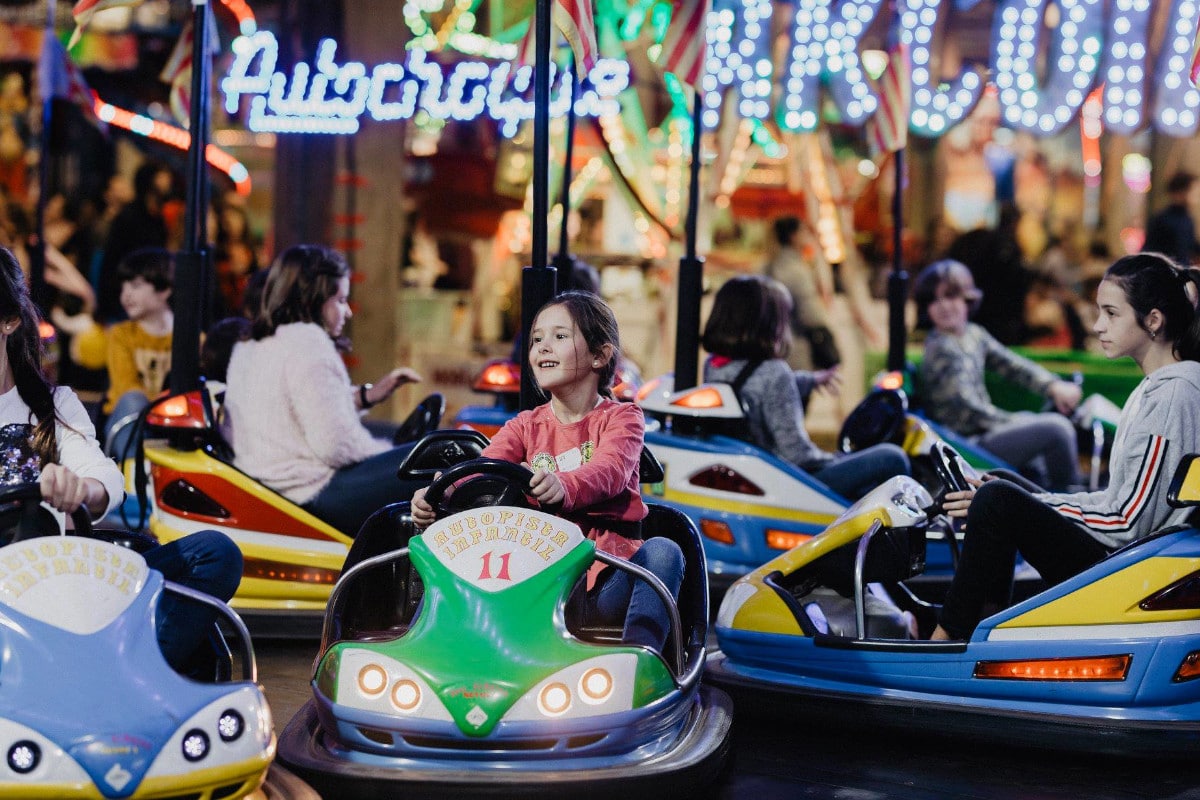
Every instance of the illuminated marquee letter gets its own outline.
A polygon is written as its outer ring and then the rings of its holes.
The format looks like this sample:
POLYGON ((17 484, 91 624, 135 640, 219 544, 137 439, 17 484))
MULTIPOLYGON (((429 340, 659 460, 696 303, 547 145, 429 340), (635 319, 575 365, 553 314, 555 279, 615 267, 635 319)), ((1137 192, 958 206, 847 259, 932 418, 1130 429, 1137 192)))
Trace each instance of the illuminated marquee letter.
MULTIPOLYGON (((944 88, 939 88, 940 80, 935 80, 931 72, 934 30, 941 0, 901 0, 900 11, 901 36, 909 48, 912 65, 912 105, 910 113, 910 128, 919 135, 930 137, 940 136, 964 118, 978 102, 985 84, 975 69, 966 68, 944 88)), ((978 0, 969 0, 958 7, 969 10, 978 0)))
POLYGON ((1143 123, 1146 47, 1150 17, 1150 0, 1114 0, 1107 29, 1108 39, 1101 74, 1105 83, 1104 96, 1104 122, 1112 132, 1123 135, 1131 135, 1140 129, 1143 123))
POLYGON ((1004 122, 1012 127, 1043 135, 1057 134, 1076 117, 1096 76, 1102 44, 1103 10, 1100 0, 1064 0, 1056 7, 1061 15, 1049 56, 1048 78, 1045 87, 1039 90, 1036 63, 1039 43, 1044 31, 1043 16, 1047 0, 1001 0, 995 11, 992 45, 993 71, 998 89, 1004 122))
POLYGON ((786 59, 782 103, 776 118, 785 130, 812 131, 817 124, 822 73, 845 123, 861 124, 876 111, 878 99, 866 81, 858 52, 859 40, 876 16, 883 0, 845 0, 835 5, 829 0, 799 0, 793 20, 792 38, 786 59))
POLYGON ((1171 8, 1168 27, 1157 67, 1159 78, 1153 111, 1156 127, 1161 133, 1178 137, 1191 137, 1197 129, 1200 92, 1191 83, 1188 76, 1192 46, 1197 28, 1198 6, 1196 0, 1174 0, 1171 8))
POLYGON ((265 95, 269 90, 278 59, 278 42, 272 33, 260 31, 251 36, 239 36, 232 42, 232 49, 235 57, 228 76, 222 80, 220 85, 226 97, 226 111, 231 114, 236 113, 238 109, 241 95, 265 95), (254 75, 249 73, 257 58, 258 68, 254 75))
POLYGON ((736 86, 738 116, 764 120, 769 114, 772 66, 769 39, 772 5, 771 0, 716 0, 708 18, 706 27, 709 46, 703 85, 704 93, 703 126, 709 130, 718 127, 726 87, 736 86))

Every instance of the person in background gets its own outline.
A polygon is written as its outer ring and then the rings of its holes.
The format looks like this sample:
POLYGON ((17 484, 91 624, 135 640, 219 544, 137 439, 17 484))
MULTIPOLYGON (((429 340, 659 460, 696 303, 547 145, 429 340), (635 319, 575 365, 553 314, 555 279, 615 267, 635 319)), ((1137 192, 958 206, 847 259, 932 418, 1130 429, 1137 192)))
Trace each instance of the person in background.
POLYGON ((773 230, 779 251, 764 265, 763 273, 783 284, 791 295, 790 328, 794 343, 789 349, 789 363, 793 368, 826 369, 837 366, 842 360, 830 327, 827 309, 832 301, 832 286, 827 285, 805 254, 806 248, 816 252, 815 240, 806 230, 802 221, 793 215, 775 219, 773 230))
POLYGON ((1183 457, 1200 449, 1200 271, 1180 268, 1159 253, 1146 253, 1119 258, 1109 269, 1098 291, 1099 314, 1094 329, 1107 358, 1132 357, 1146 376, 1125 402, 1109 460, 1111 479, 1107 488, 1098 492, 1032 494, 1008 480, 971 481, 970 490, 947 493, 942 504, 949 516, 966 519, 965 536, 957 569, 944 602, 933 640, 967 639, 985 615, 1008 604, 1016 554, 1020 552, 1050 586, 1063 582, 1120 548, 1167 526, 1184 522, 1192 509, 1173 509, 1168 501, 1171 479, 1183 457))
POLYGON ((370 435, 359 415, 389 397, 399 387, 422 379, 408 366, 391 370, 374 382, 352 385, 340 351, 349 348, 342 331, 353 315, 349 305, 350 267, 338 251, 318 245, 296 245, 280 254, 268 271, 262 297, 247 338, 235 344, 227 369, 225 396, 225 437, 232 447, 236 467, 344 533, 353 537, 370 514, 389 503, 411 496, 416 486, 397 481, 396 472, 412 445, 395 447, 370 435))
POLYGON ((1189 201, 1196 178, 1191 173, 1180 171, 1170 177, 1167 184, 1168 205, 1148 220, 1142 252, 1160 252, 1180 265, 1191 265, 1200 255, 1200 244, 1197 240, 1194 221, 1189 208, 1189 201))
MULTIPOLYGON (((83 505, 94 519, 103 517, 124 499, 124 479, 118 466, 100 450, 91 420, 71 388, 52 386, 41 371, 41 342, 38 332, 39 314, 31 300, 21 267, 10 251, 0 247, 0 453, 0 484, 39 482, 44 502, 59 512, 72 513, 83 505)), ((142 553, 149 567, 162 573, 165 578, 228 602, 241 582, 242 554, 229 538, 216 530, 201 530, 142 553)), ((159 602, 156 624, 159 643, 166 661, 179 672, 194 670, 193 659, 215 622, 217 611, 176 595, 165 594, 159 602)))
POLYGON ((221 303, 227 313, 237 313, 242 308, 245 291, 252 275, 259 271, 259 266, 256 249, 252 240, 248 217, 244 209, 235 205, 222 205, 217 213, 217 232, 215 244, 215 268, 221 303))
POLYGON ((836 387, 837 369, 815 372, 793 371, 784 359, 789 345, 789 293, 778 281, 759 275, 733 277, 719 289, 703 333, 702 344, 710 354, 704 366, 704 381, 731 383, 746 408, 750 438, 758 445, 802 469, 845 498, 854 501, 892 476, 911 473, 909 459, 902 449, 891 443, 878 444, 852 454, 832 454, 819 449, 805 429, 802 396, 815 389, 836 387))
MULTIPOLYGON (((542 392, 549 395, 549 401, 508 421, 480 455, 527 465, 534 473, 528 492, 543 506, 561 506, 561 516, 578 524, 599 550, 625 559, 654 573, 676 597, 684 575, 684 557, 677 543, 662 537, 643 538, 641 523, 648 512, 640 494, 639 467, 644 440, 644 419, 639 405, 616 401, 611 392, 620 349, 617 323, 611 310, 594 292, 570 291, 556 296, 540 309, 532 324, 527 364, 542 392)), ((587 618, 610 624, 623 620, 623 642, 662 651, 669 632, 669 613, 649 584, 597 561, 587 575, 587 618)), ((422 488, 412 496, 413 523, 422 528, 432 524, 437 517, 422 488)))
POLYGON ((167 226, 163 216, 163 207, 172 190, 174 176, 165 165, 151 160, 139 166, 134 178, 134 199, 121 208, 109 225, 100 260, 97 288, 97 319, 105 324, 125 319, 120 299, 121 284, 117 274, 118 268, 126 256, 135 250, 147 247, 166 247, 168 238, 167 226))
POLYGON ((918 308, 918 327, 928 328, 920 371, 920 396, 928 418, 973 441, 1043 486, 1062 491, 1079 482, 1076 432, 1068 415, 1077 407, 1083 393, 1077 384, 1060 379, 1040 366, 1010 351, 980 326, 969 321, 970 314, 978 307, 981 296, 968 269, 958 261, 944 260, 929 265, 916 278, 913 295, 918 308), (985 384, 985 370, 990 370, 1028 390, 1047 398, 1059 413, 1008 412, 993 405, 985 384))
POLYGON ((120 459, 124 459, 134 426, 130 423, 164 388, 171 364, 174 318, 171 303, 174 281, 174 260, 170 252, 160 248, 143 248, 128 255, 119 266, 117 276, 121 286, 120 297, 122 308, 129 319, 112 325, 108 332, 107 359, 109 387, 103 411, 108 416, 105 425, 105 443, 107 452, 120 459))

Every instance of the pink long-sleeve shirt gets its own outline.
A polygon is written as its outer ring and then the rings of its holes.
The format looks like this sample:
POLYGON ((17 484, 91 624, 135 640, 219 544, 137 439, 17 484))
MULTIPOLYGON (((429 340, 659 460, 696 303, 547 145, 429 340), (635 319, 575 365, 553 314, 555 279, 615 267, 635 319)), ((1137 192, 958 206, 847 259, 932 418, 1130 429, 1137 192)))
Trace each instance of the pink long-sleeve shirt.
MULTIPOLYGON (((561 515, 579 525, 586 536, 595 541, 599 550, 624 558, 632 556, 642 544, 641 540, 630 539, 610 529, 607 521, 636 522, 646 517, 647 509, 640 495, 639 462, 644 440, 644 419, 640 406, 604 399, 579 422, 564 424, 558 420, 548 403, 522 413, 507 422, 482 452, 482 456, 530 465, 531 469, 558 473, 565 495, 561 515)), ((594 567, 588 581, 589 589, 599 569, 594 567)))

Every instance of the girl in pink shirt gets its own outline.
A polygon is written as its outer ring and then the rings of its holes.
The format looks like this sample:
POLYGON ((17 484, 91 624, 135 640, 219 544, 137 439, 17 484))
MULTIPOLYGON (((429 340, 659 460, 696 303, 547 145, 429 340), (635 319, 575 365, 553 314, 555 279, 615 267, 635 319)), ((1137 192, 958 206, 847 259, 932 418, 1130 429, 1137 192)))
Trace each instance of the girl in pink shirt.
MULTIPOLYGON (((528 493, 543 506, 558 506, 560 515, 578 524, 599 550, 624 558, 655 573, 673 594, 677 595, 684 571, 683 553, 673 541, 659 537, 642 540, 641 522, 648 512, 640 496, 639 465, 645 423, 639 406, 614 401, 611 389, 619 352, 618 326, 610 308, 595 294, 573 291, 557 295, 538 312, 532 327, 527 362, 542 393, 550 395, 547 403, 519 414, 500 429, 481 455, 527 465, 534 473, 528 493)), ((612 624, 624 618, 624 641, 661 650, 669 630, 668 613, 651 587, 623 571, 607 569, 598 561, 588 575, 588 620, 612 624)), ((426 527, 437 518, 422 489, 413 496, 412 515, 417 526, 426 527)))

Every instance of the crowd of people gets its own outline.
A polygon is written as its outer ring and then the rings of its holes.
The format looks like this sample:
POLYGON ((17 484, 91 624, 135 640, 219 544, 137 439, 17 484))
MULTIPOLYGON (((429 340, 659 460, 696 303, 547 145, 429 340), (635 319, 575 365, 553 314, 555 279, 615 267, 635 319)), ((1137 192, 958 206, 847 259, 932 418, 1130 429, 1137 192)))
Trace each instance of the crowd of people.
MULTIPOLYGON (((1028 332, 1028 298, 1011 297, 1022 258, 1003 222, 997 230, 958 237, 945 258, 928 265, 915 280, 914 299, 925 338, 919 401, 931 419, 970 439, 1036 481, 986 480, 947 498, 946 511, 969 521, 963 555, 936 637, 967 637, 988 604, 1004 602, 998 595, 1017 552, 1025 553, 1051 581, 1064 579, 1123 544, 1175 518, 1162 493, 1172 464, 1200 447, 1193 420, 1200 297, 1198 274, 1157 251, 1118 259, 1096 280, 1093 332, 1106 356, 1132 356, 1147 376, 1127 403, 1113 450, 1111 484, 1100 492, 1080 493, 1074 428, 1066 417, 1080 402, 1080 389, 1015 354, 1007 347, 1028 332), (984 370, 994 370, 1045 396, 1052 411, 1016 414, 994 407, 983 384, 984 370), (1017 510, 1031 521, 1027 527, 1000 522, 1017 510), (1012 531, 1050 531, 1035 542, 1012 531)), ((164 388, 171 363, 174 271, 171 175, 151 162, 138 170, 128 199, 114 186, 114 207, 85 214, 58 196, 45 205, 46 281, 53 291, 48 316, 61 331, 60 380, 102 370, 106 394, 98 414, 89 414, 71 388, 56 388, 39 367, 38 317, 27 288, 29 233, 20 208, 9 206, 1 251, 0 338, 4 343, 0 382, 14 459, 25 479, 40 480, 47 503, 63 512, 83 506, 98 516, 112 509, 122 497, 122 476, 95 436, 97 419, 111 457, 127 456, 126 424, 164 388), (102 328, 105 358, 100 365, 81 345, 102 328)), ((222 427, 238 468, 351 536, 374 509, 411 494, 413 520, 425 527, 437 518, 421 486, 396 487, 394 474, 409 448, 376 439, 362 424, 361 413, 420 376, 406 366, 390 370, 373 383, 353 384, 346 370, 344 326, 350 318, 350 268, 341 253, 321 245, 293 245, 262 269, 241 208, 229 204, 213 210, 216 253, 215 317, 200 360, 206 374, 223 385, 222 427)), ((621 351, 615 316, 593 288, 562 292, 538 312, 528 343, 514 353, 532 372, 547 402, 508 421, 483 454, 525 465, 534 472, 528 494, 579 524, 600 549, 644 566, 676 592, 684 569, 679 548, 665 539, 643 539, 638 465, 645 427, 639 407, 614 400, 611 389, 621 351)), ((812 391, 837 391, 841 358, 822 310, 829 288, 804 260, 806 227, 793 217, 774 225, 779 250, 760 274, 735 277, 720 287, 704 329, 705 380, 730 383, 747 413, 744 436, 851 500, 912 467, 904 450, 887 442, 853 454, 829 454, 814 444, 805 428, 805 404, 812 391), (803 338, 812 369, 797 369, 787 361, 793 343, 803 338)), ((588 578, 588 615, 624 624, 626 641, 662 648, 667 626, 661 602, 622 573, 597 569, 588 578)), ((147 556, 179 580, 228 598, 236 587, 236 547, 213 531, 147 556)), ((197 629, 211 622, 183 609, 159 632, 172 662, 184 670, 197 629)), ((1194 230, 1179 222, 1177 202, 1150 226, 1154 235, 1191 235, 1191 244, 1162 240, 1180 259, 1196 252, 1194 230)), ((1171 187, 1189 192, 1193 181, 1179 179, 1171 187)))

